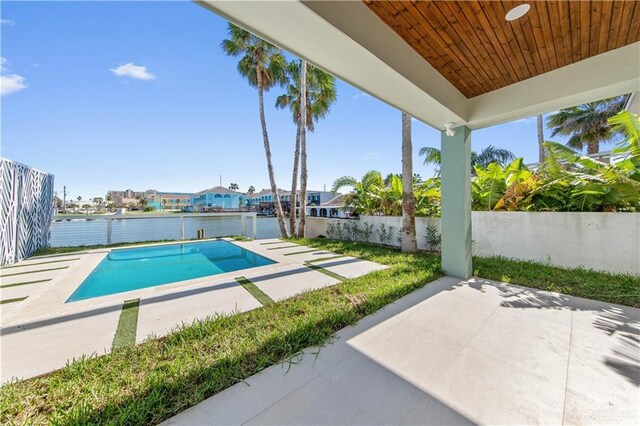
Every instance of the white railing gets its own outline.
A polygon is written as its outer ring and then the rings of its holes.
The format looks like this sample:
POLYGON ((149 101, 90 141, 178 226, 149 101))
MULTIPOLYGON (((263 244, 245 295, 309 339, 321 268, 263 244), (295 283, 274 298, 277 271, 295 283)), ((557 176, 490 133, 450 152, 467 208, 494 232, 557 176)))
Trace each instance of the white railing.
POLYGON ((139 242, 159 240, 175 240, 196 239, 198 229, 204 229, 206 238, 235 235, 250 236, 255 239, 258 235, 257 216, 254 212, 230 212, 228 213, 158 214, 114 215, 95 215, 54 217, 51 229, 52 233, 51 246, 71 246, 109 244, 124 242, 139 242), (247 218, 252 221, 248 230, 247 218))

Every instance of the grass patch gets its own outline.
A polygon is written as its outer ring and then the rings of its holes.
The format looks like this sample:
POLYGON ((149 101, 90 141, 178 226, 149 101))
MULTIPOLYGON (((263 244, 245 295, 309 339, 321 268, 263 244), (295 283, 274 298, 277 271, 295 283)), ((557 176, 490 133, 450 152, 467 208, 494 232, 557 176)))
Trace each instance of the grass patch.
POLYGON ((346 257, 345 255, 336 255, 338 256, 322 257, 324 258, 313 259, 306 261, 309 263, 322 262, 329 261, 334 259, 338 259, 346 257))
POLYGON ((260 245, 266 245, 279 244, 287 242, 283 240, 279 240, 281 241, 274 241, 270 242, 260 243, 260 245))
POLYGON ((267 250, 279 250, 293 248, 299 247, 296 245, 292 245, 290 246, 279 247, 267 248, 267 250))
POLYGON ((24 282, 9 284, 4 285, 0 285, 0 288, 6 288, 24 285, 34 284, 39 283, 48 282, 52 280, 53 279, 45 279, 41 280, 37 280, 24 282))
POLYGON ((236 277, 235 280, 239 283, 256 299, 263 305, 268 305, 274 303, 273 299, 272 299, 255 285, 254 283, 242 276, 240 277, 236 277))
POLYGON ((343 254, 386 264, 389 268, 328 287, 304 293, 286 300, 232 316, 218 316, 181 328, 162 338, 150 340, 139 345, 102 356, 79 360, 60 370, 47 375, 5 385, 0 388, 0 424, 156 424, 276 363, 293 356, 304 348, 325 343, 336 332, 441 276, 439 258, 424 253, 404 254, 395 250, 354 243, 331 243, 322 247, 339 251, 343 254))
POLYGON ((64 259, 41 262, 17 265, 5 266, 1 268, 0 269, 1 270, 31 266, 35 266, 39 265, 64 262, 79 260, 81 258, 77 258, 64 259))
POLYGON ((65 266, 61 267, 52 268, 44 269, 31 271, 6 274, 0 275, 0 278, 3 278, 13 276, 31 274, 42 272, 54 271, 55 270, 67 269, 70 266, 65 266))
POLYGON ((24 296, 24 297, 15 298, 3 300, 0 300, 0 305, 3 304, 7 304, 11 303, 18 302, 25 300, 28 296, 24 296))
POLYGON ((474 257, 474 275, 484 278, 499 281, 585 298, 611 303, 636 307, 640 307, 640 277, 624 274, 612 274, 579 268, 564 268, 540 264, 534 262, 509 259, 500 256, 483 258, 479 257, 474 257))
POLYGON ((115 334, 112 345, 112 350, 116 350, 131 347, 135 345, 139 306, 140 299, 132 299, 124 302, 115 334))
POLYGON ((312 250, 308 250, 291 253, 286 253, 282 255, 286 256, 289 256, 303 254, 310 253, 318 251, 317 249, 310 249, 312 250))
POLYGON ((318 272, 322 273, 335 279, 339 281, 343 281, 347 279, 347 278, 317 265, 315 265, 309 262, 305 262, 304 265, 309 268, 318 272))
POLYGON ((253 239, 245 236, 231 236, 230 238, 236 241, 244 242, 253 241, 253 239))

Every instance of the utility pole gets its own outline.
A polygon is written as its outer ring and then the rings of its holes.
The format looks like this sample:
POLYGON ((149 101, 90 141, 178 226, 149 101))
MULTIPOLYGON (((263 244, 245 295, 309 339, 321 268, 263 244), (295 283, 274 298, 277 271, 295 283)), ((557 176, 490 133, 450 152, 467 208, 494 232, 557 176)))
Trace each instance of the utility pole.
POLYGON ((219 186, 222 186, 222 175, 220 174, 219 182, 219 186))
POLYGON ((67 185, 63 186, 63 211, 66 215, 66 201, 67 191, 66 186, 67 185))

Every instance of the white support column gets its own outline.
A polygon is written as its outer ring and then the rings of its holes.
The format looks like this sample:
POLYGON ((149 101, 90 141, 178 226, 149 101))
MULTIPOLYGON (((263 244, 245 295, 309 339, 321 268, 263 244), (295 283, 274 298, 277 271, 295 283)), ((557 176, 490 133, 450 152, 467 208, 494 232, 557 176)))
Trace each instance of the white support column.
POLYGON ((184 220, 184 216, 180 216, 180 239, 183 240, 185 239, 185 231, 184 220))
POLYGON ((441 162, 442 198, 441 202, 442 268, 448 276, 466 279, 472 276, 472 256, 471 243, 472 239, 471 224, 471 131, 466 125, 454 129, 455 135, 449 136, 443 131, 441 135, 441 162))
POLYGON ((246 214, 242 213, 240 218, 241 220, 241 236, 246 236, 246 214))

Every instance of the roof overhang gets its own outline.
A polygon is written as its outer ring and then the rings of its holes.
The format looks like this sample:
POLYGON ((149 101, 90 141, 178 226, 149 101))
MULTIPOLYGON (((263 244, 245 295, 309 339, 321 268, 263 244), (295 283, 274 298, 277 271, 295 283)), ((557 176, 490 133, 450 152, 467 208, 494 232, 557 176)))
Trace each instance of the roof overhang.
POLYGON ((444 123, 448 122, 476 129, 583 103, 640 90, 640 41, 472 98, 467 98, 360 1, 227 1, 195 0, 199 4, 373 96, 440 130, 444 130, 444 123))

